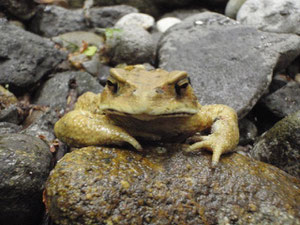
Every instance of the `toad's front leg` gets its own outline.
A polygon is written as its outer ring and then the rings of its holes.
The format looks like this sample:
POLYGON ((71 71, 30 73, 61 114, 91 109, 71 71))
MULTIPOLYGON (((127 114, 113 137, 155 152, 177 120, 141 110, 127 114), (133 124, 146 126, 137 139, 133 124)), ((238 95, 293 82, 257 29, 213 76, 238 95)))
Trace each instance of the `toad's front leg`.
POLYGON ((199 113, 197 114, 195 119, 201 123, 201 129, 211 128, 211 131, 209 135, 202 136, 193 144, 189 146, 186 150, 188 152, 194 152, 200 149, 207 149, 213 152, 212 161, 212 166, 214 167, 217 165, 221 155, 226 152, 232 151, 238 144, 239 138, 238 120, 236 112, 231 108, 227 106, 223 105, 209 105, 201 107, 199 113))
POLYGON ((138 150, 142 149, 141 145, 130 135, 123 129, 114 125, 110 123, 108 118, 104 115, 98 115, 85 110, 78 109, 70 112, 65 115, 55 124, 54 131, 56 136, 61 140, 72 146, 79 147, 89 146, 114 145, 121 145, 125 143, 128 143, 138 150))

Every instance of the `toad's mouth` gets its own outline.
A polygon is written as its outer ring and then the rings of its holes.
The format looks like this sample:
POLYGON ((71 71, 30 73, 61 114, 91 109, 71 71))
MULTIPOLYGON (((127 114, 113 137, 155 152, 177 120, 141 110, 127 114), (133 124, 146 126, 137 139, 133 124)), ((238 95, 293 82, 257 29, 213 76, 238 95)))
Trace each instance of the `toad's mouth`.
POLYGON ((189 112, 181 112, 163 113, 150 114, 148 113, 133 113, 123 112, 112 109, 105 109, 104 112, 105 114, 110 115, 116 115, 126 117, 131 117, 142 120, 151 120, 159 118, 169 118, 169 117, 173 118, 178 117, 189 117, 195 115, 195 113, 189 112))

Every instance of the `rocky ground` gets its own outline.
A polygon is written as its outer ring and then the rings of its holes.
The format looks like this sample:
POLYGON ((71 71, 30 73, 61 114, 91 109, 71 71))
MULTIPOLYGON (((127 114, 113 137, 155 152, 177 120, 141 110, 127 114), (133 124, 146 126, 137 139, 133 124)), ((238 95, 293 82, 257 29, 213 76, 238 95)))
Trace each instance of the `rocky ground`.
POLYGON ((0 2, 0 197, 0 224, 16 225, 85 224, 300 224, 300 35, 300 2, 296 0, 226 0, 202 1, 130 0, 122 1, 84 0, 9 0, 0 2), (233 107, 238 112, 241 137, 236 153, 223 156, 218 168, 212 169, 209 164, 211 155, 205 152, 193 155, 181 153, 182 146, 166 146, 167 152, 162 153, 156 152, 150 146, 147 154, 140 154, 126 150, 90 147, 69 152, 69 147, 57 140, 53 132, 54 123, 65 113, 71 110, 78 97, 86 91, 101 92, 110 68, 121 64, 143 64, 148 68, 162 68, 168 70, 184 70, 188 72, 201 105, 220 103, 233 107), (47 191, 42 199, 44 187, 47 191), (43 201, 48 205, 46 212, 43 201))

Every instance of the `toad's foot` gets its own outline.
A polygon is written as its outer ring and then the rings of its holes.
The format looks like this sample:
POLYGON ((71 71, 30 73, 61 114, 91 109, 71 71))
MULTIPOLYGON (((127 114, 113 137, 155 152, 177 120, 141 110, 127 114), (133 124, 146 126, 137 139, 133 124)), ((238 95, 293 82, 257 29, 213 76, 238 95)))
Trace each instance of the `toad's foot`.
MULTIPOLYGON (((199 142, 197 142, 191 145, 186 149, 184 150, 187 152, 196 152, 200 150, 205 149, 213 152, 212 159, 212 166, 213 168, 216 167, 223 152, 226 152, 226 144, 224 145, 217 137, 213 135, 208 135, 210 136, 201 136, 201 141, 199 142)), ((200 139, 200 137, 197 138, 200 139)))
POLYGON ((200 111, 198 117, 202 119, 202 123, 204 124, 204 128, 210 128, 211 135, 203 136, 197 136, 191 138, 193 144, 189 146, 186 150, 188 152, 193 152, 198 151, 201 149, 205 149, 209 150, 213 152, 212 161, 212 166, 215 167, 218 163, 221 155, 226 152, 232 151, 237 146, 239 139, 239 132, 236 112, 231 108, 227 106, 223 105, 209 105, 207 106, 203 106, 200 111))

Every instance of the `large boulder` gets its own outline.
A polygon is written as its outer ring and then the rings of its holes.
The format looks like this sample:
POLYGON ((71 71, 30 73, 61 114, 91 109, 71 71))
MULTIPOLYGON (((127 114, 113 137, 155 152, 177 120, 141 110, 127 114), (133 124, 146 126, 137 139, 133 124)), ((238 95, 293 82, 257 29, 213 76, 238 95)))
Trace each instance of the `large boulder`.
POLYGON ((144 153, 137 153, 123 149, 89 147, 77 150, 64 156, 52 171, 46 186, 46 202, 51 218, 59 225, 79 224, 146 224, 279 224, 300 224, 300 218, 299 204, 300 198, 300 181, 272 166, 235 153, 222 156, 217 169, 211 169, 211 154, 204 152, 197 154, 183 154, 180 146, 172 145, 166 146, 167 152, 146 148, 144 153))
POLYGON ((289 33, 300 34, 300 1, 298 0, 247 0, 242 6, 238 12, 237 16, 237 20, 243 24, 255 26, 255 27, 264 31, 274 32, 281 33, 289 33))
POLYGON ((169 29, 160 39, 158 53, 159 67, 169 70, 184 70, 188 72, 191 78, 193 86, 201 104, 208 104, 219 103, 228 105, 236 109, 240 117, 246 115, 259 99, 266 91, 272 79, 273 70, 283 69, 297 57, 300 53, 300 37, 296 35, 277 34, 262 32, 252 27, 241 25, 230 19, 222 15, 209 12, 205 12, 189 17, 180 23, 169 29))

